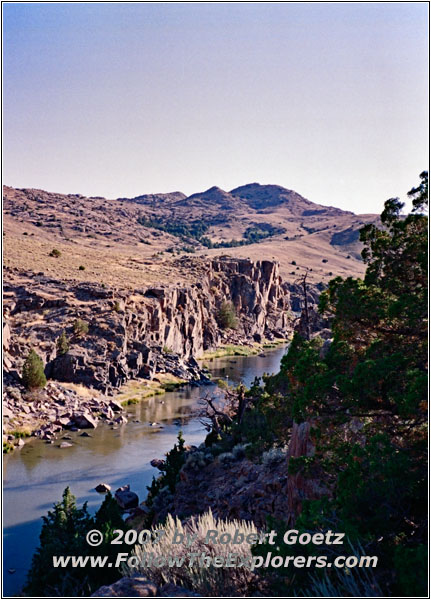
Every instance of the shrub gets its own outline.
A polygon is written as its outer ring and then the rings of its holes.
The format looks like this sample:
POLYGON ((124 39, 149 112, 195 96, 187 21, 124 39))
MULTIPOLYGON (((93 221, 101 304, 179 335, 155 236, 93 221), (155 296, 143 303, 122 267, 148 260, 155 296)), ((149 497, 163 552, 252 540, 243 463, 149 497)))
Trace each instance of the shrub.
POLYGON ((61 256, 61 251, 55 248, 54 249, 53 248, 49 254, 49 256, 53 257, 58 258, 61 256))
POLYGON ((32 349, 29 353, 23 367, 22 378, 23 384, 29 389, 44 388, 47 382, 44 370, 43 361, 36 352, 32 349))
POLYGON ((281 448, 274 447, 270 449, 262 454, 262 464, 266 466, 270 466, 286 460, 287 454, 287 447, 281 448))
POLYGON ((121 309, 120 304, 118 300, 117 299, 114 303, 113 308, 114 311, 118 313, 121 309))
POLYGON ((231 465, 236 459, 233 453, 231 452, 225 452, 221 454, 218 456, 220 463, 225 467, 227 467, 231 465))
POLYGON ((256 578, 247 566, 251 557, 251 547, 245 540, 249 534, 258 534, 258 530, 253 523, 242 521, 217 520, 210 511, 198 517, 192 517, 184 526, 177 516, 175 520, 169 513, 165 526, 156 525, 153 530, 162 530, 164 534, 159 541, 148 542, 143 545, 136 545, 133 554, 137 559, 138 565, 125 567, 123 572, 126 576, 140 574, 159 585, 169 582, 192 590, 203 596, 220 597, 246 596, 250 582, 256 578), (219 568, 212 566, 206 567, 200 566, 197 560, 191 566, 188 557, 193 552, 213 558, 218 555, 226 561, 230 554, 237 554, 236 559, 241 566, 234 568, 225 567, 219 568), (233 539, 236 530, 244 534, 244 542, 235 544, 231 543, 220 544, 205 540, 209 530, 216 530, 220 536, 226 533, 233 539), (191 535, 192 543, 190 547, 184 544, 172 544, 175 532, 191 535), (178 557, 176 566, 166 567, 166 556, 178 557), (153 559, 149 566, 145 561, 145 555, 152 555, 153 559))
POLYGON ((219 324, 221 328, 226 329, 236 329, 238 326, 238 319, 236 313, 235 308, 232 302, 228 301, 224 301, 221 306, 218 313, 217 318, 219 324))
POLYGON ((3 454, 7 454, 13 451, 14 447, 13 445, 8 442, 3 441, 3 454))
POLYGON ((89 327, 88 323, 80 319, 76 319, 76 320, 73 325, 73 330, 75 334, 76 335, 80 336, 85 335, 89 332, 89 327))
POLYGON ((58 354, 62 355, 66 354, 69 350, 69 342, 65 332, 65 330, 63 330, 59 337, 58 337, 56 342, 57 350, 58 354))
POLYGON ((251 445, 248 443, 240 443, 233 447, 232 451, 233 457, 234 455, 235 460, 240 460, 246 457, 246 448, 251 445))
POLYGON ((188 455, 185 463, 185 467, 190 468, 196 471, 200 470, 205 467, 214 460, 213 456, 209 451, 205 452, 198 450, 188 455))
POLYGON ((295 260, 292 260, 291 263, 292 265, 296 266, 297 264, 295 260))
POLYGON ((84 271, 85 270, 85 266, 81 265, 77 268, 81 271, 84 271))

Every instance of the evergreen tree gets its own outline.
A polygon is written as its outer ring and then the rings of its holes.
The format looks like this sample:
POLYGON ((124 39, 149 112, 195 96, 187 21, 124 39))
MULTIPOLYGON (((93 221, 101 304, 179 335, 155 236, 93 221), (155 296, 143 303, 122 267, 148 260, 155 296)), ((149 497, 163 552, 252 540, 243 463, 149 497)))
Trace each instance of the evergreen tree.
POLYGON ((53 509, 44 517, 39 546, 34 554, 24 590, 29 596, 89 596, 100 586, 114 582, 122 576, 119 569, 107 566, 103 568, 87 566, 78 568, 70 566, 59 568, 53 568, 53 556, 108 556, 107 565, 111 561, 114 565, 117 552, 130 552, 130 546, 111 544, 114 529, 121 529, 125 531, 129 528, 122 518, 118 504, 109 492, 93 518, 89 513, 85 502, 82 508, 77 507, 75 498, 68 487, 63 492, 62 500, 54 505, 53 509), (85 536, 91 529, 97 529, 104 535, 102 545, 95 547, 88 545, 85 536))
MULTIPOLYGON (((290 460, 289 470, 325 482, 331 493, 319 500, 305 501, 296 527, 301 530, 329 529, 345 532, 353 542, 367 548, 367 554, 379 556, 378 578, 381 588, 388 595, 426 595, 427 467, 427 220, 425 213, 427 205, 428 174, 423 172, 419 186, 408 192, 413 201, 413 211, 406 218, 401 214, 402 204, 398 199, 389 199, 381 216, 383 229, 369 224, 361 230, 361 239, 365 245, 363 257, 367 267, 364 279, 334 278, 320 300, 320 311, 332 317, 333 342, 322 352, 322 341, 318 338, 309 341, 295 335, 287 355, 283 358, 280 374, 268 382, 265 390, 270 393, 269 404, 278 406, 280 423, 288 423, 290 417, 311 422, 316 451, 314 456, 290 460)), ((292 576, 280 571, 277 578, 292 576)))
POLYGON ((33 349, 31 349, 23 366, 22 377, 23 384, 29 389, 44 388, 47 382, 44 370, 43 361, 33 349))
POLYGON ((40 536, 40 544, 33 557, 31 566, 27 578, 27 584, 24 589, 25 593, 32 596, 69 595, 89 595, 91 571, 90 567, 82 568, 73 568, 69 566, 65 568, 53 568, 52 556, 69 555, 89 555, 89 547, 85 539, 87 532, 93 528, 93 522, 87 510, 86 504, 79 510, 76 505, 76 500, 68 486, 64 491, 61 501, 55 504, 53 510, 43 517, 43 524, 40 536))
POLYGON ((57 344, 57 350, 59 355, 63 355, 67 353, 69 350, 69 342, 64 329, 57 339, 56 346, 57 344))
POLYGON ((224 301, 221 305, 217 317, 218 322, 220 326, 224 329, 236 329, 238 326, 238 319, 236 313, 235 308, 232 302, 228 301, 224 301))

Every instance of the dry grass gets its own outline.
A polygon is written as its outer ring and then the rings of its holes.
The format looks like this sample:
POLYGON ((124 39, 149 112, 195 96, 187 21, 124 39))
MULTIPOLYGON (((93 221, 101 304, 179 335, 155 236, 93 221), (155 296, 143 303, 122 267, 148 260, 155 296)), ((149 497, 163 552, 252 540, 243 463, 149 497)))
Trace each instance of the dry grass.
POLYGON ((249 356, 259 354, 262 350, 274 348, 285 343, 289 340, 283 339, 278 339, 270 342, 268 340, 261 343, 255 343, 249 346, 233 345, 223 345, 213 350, 206 351, 200 356, 198 360, 211 360, 228 356, 249 356))
POLYGON ((100 392, 92 388, 87 387, 82 384, 71 383, 67 382, 61 382, 61 386, 67 389, 75 392, 81 397, 89 399, 96 398, 100 396, 100 392))
POLYGON ((150 397, 163 394, 176 388, 187 382, 169 373, 162 374, 158 373, 156 378, 150 381, 145 379, 130 380, 123 385, 115 397, 116 401, 117 401, 124 405, 133 404, 150 397))
POLYGON ((247 566, 247 561, 251 560, 251 545, 245 541, 248 534, 258 534, 258 530, 252 522, 232 520, 217 520, 210 511, 197 517, 193 517, 184 525, 180 520, 169 515, 164 526, 155 526, 153 530, 164 531, 160 540, 135 546, 133 556, 137 558, 138 566, 129 566, 124 569, 126 575, 140 574, 160 585, 169 582, 192 590, 203 596, 212 597, 230 597, 246 595, 249 582, 255 577, 247 566), (203 567, 196 562, 191 564, 188 558, 192 553, 213 557, 222 557, 226 560, 231 554, 236 554, 238 563, 244 566, 218 568, 213 566, 203 567), (145 557, 152 554, 154 562, 158 559, 163 560, 170 556, 185 560, 180 566, 143 566, 145 557), (206 540, 207 531, 217 531, 220 538, 223 534, 230 535, 231 542, 222 544, 206 540), (175 533, 190 537, 191 544, 173 544, 175 533), (236 543, 232 542, 236 532, 242 533, 244 542, 236 543))

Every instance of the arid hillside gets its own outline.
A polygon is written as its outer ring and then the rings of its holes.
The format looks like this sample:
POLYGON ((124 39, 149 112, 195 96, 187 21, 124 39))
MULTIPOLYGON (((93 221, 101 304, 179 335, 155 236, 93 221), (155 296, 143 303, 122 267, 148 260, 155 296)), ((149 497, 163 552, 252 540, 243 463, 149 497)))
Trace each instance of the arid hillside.
POLYGON ((189 254, 212 257, 223 254, 255 260, 278 260, 284 281, 293 282, 307 267, 311 283, 326 282, 335 275, 361 275, 364 269, 360 256, 361 245, 358 241, 358 231, 363 224, 377 219, 376 215, 358 215, 335 208, 312 203, 295 192, 276 185, 261 185, 254 183, 227 192, 215 187, 188 197, 181 193, 143 195, 133 198, 106 199, 101 197, 86 197, 79 194, 59 194, 33 189, 16 189, 4 186, 4 224, 5 266, 69 280, 99 282, 121 287, 132 287, 157 283, 186 284, 196 280, 196 271, 179 268, 178 257, 189 254))

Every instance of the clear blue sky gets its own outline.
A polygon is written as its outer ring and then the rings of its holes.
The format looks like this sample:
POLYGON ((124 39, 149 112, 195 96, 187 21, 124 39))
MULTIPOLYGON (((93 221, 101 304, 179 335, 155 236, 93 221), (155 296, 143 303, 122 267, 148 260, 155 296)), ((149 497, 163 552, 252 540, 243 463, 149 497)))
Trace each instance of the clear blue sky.
POLYGON ((295 190, 315 202, 334 205, 357 212, 380 212, 385 198, 402 195, 418 182, 418 175, 428 165, 427 3, 315 3, 103 4, 3 4, 4 32, 4 103, 3 176, 5 184, 68 193, 113 197, 179 190, 189 194, 217 185, 227 190, 249 182, 276 183, 295 190))

